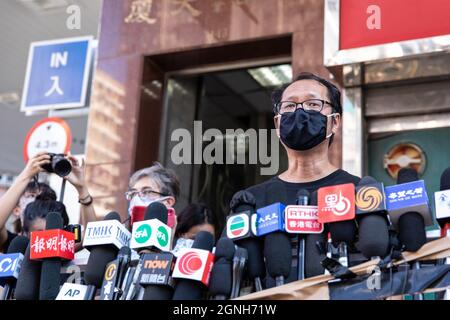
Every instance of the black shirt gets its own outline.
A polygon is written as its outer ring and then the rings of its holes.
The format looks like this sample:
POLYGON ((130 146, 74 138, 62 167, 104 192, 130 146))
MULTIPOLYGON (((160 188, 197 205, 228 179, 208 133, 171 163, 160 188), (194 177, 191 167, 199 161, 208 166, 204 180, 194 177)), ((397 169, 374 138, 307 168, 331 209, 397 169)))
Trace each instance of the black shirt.
POLYGON ((12 241, 17 235, 18 234, 11 233, 11 232, 7 230, 7 239, 3 246, 3 253, 7 253, 9 248, 9 246, 12 241))
MULTIPOLYGON (((357 185, 360 181, 359 177, 352 175, 341 169, 339 169, 325 177, 315 181, 303 183, 292 183, 281 180, 278 176, 272 178, 267 181, 246 189, 256 197, 256 209, 278 202, 280 202, 285 205, 296 205, 296 195, 299 189, 307 189, 310 193, 322 187, 350 183, 357 185)), ((291 239, 293 251, 292 267, 289 277, 284 281, 287 282, 297 281, 297 243, 298 237, 292 236, 291 239)), ((272 287, 274 283, 272 279, 267 279, 267 287, 272 287)))

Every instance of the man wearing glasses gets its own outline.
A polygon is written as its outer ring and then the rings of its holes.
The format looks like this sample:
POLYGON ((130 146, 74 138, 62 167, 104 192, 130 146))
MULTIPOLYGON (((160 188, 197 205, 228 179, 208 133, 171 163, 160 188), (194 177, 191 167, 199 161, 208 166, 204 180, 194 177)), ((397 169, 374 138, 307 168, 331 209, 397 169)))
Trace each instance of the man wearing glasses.
MULTIPOLYGON (((299 189, 306 189, 311 193, 321 187, 346 183, 357 183, 361 179, 333 165, 329 158, 329 148, 335 135, 341 124, 342 107, 339 89, 328 81, 311 73, 301 73, 294 81, 274 91, 272 95, 272 100, 274 108, 274 121, 278 136, 287 153, 288 161, 288 166, 287 170, 263 183, 248 188, 249 192, 253 193, 256 199, 256 209, 278 202, 288 205, 296 204, 296 194, 299 189)), ((293 264, 287 283, 296 280, 296 255, 293 255, 293 264)), ((297 245, 297 237, 293 237, 292 243, 294 250, 297 245)), ((312 268, 318 272, 324 272, 319 265, 312 268)), ((326 242, 325 232, 318 240, 326 242)), ((269 278, 266 285, 273 286, 273 282, 269 278)))

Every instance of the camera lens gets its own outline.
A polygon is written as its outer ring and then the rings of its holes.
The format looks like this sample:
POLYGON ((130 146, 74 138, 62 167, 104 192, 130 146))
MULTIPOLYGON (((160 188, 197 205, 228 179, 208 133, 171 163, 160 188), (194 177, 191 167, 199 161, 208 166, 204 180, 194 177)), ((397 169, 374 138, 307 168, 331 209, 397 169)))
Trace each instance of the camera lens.
POLYGON ((70 161, 63 156, 65 155, 59 154, 53 157, 52 161, 52 165, 54 173, 61 177, 67 176, 71 172, 72 168, 70 161))

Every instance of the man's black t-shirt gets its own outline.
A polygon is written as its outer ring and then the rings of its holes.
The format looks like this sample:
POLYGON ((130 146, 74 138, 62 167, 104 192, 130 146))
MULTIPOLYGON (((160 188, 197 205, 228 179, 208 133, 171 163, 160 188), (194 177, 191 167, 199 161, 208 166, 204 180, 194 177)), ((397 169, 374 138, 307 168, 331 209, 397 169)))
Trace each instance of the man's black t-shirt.
MULTIPOLYGON (((304 183, 292 183, 281 180, 278 176, 272 178, 265 182, 248 188, 247 191, 251 192, 255 197, 256 201, 256 209, 278 202, 280 202, 285 205, 296 205, 296 195, 299 189, 307 189, 310 193, 322 187, 350 183, 357 185, 360 181, 359 177, 350 174, 342 169, 339 169, 325 177, 315 181, 304 183)), ((296 272, 297 256, 297 237, 292 237, 293 255, 293 265, 289 276, 285 282, 289 282, 297 280, 296 272)), ((267 282, 267 287, 271 287, 273 285, 271 280, 269 278, 267 282)))

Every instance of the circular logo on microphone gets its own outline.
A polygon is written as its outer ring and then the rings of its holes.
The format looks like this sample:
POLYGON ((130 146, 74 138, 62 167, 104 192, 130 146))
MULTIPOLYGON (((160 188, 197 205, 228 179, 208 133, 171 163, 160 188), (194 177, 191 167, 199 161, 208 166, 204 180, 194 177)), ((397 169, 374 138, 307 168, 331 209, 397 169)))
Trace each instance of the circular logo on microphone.
POLYGON ((382 202, 383 198, 382 194, 381 193, 377 188, 373 187, 363 187, 357 192, 355 201, 358 208, 363 211, 371 211, 379 207, 382 202))
POLYGON ((350 201, 340 193, 338 202, 335 205, 332 210, 333 214, 334 214, 338 216, 342 216, 348 213, 350 209, 351 205, 350 206, 350 201))
POLYGON ((110 281, 114 276, 117 268, 117 265, 114 263, 113 263, 109 265, 105 272, 105 273, 104 277, 106 281, 110 281))
POLYGON ((227 237, 231 239, 239 237, 246 235, 249 231, 249 219, 248 215, 244 214, 239 214, 237 215, 231 216, 227 221, 227 237))
POLYGON ((157 240, 159 244, 163 247, 167 246, 167 245, 169 241, 169 235, 167 230, 164 226, 160 226, 157 230, 157 240))
POLYGON ((193 274, 201 268, 203 263, 201 258, 198 253, 194 252, 187 252, 187 253, 183 255, 180 259, 179 264, 179 270, 182 274, 187 275, 191 275, 193 274))
POLYGON ((137 228, 134 237, 136 242, 140 244, 147 242, 150 238, 152 231, 151 226, 147 224, 143 224, 137 228))

